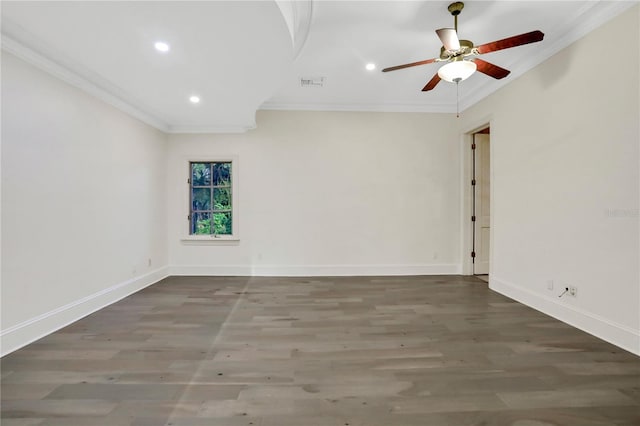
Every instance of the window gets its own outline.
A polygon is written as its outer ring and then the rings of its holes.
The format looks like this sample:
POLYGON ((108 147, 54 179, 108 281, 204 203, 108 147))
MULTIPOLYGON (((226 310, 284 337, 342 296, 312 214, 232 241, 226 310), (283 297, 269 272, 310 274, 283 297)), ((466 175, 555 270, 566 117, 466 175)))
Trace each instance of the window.
POLYGON ((234 161, 230 160, 223 161, 189 161, 190 176, 188 180, 189 186, 189 237, 195 237, 233 239, 237 234, 235 195, 234 161))

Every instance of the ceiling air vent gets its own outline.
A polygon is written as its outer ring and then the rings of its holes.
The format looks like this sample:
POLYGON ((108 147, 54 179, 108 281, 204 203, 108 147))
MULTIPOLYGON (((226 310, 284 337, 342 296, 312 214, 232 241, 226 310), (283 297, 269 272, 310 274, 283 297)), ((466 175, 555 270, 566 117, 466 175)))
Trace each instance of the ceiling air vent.
POLYGON ((325 82, 325 77, 301 77, 300 80, 300 86, 304 88, 321 88, 324 86, 325 82))

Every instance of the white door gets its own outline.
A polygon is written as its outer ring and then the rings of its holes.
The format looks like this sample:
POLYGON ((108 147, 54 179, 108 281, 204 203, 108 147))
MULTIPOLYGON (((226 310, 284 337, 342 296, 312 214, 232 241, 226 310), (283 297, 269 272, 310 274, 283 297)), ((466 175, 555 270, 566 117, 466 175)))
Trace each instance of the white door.
POLYGON ((475 227, 475 243, 474 274, 489 274, 490 232, 490 134, 475 134, 475 141, 476 145, 475 154, 475 176, 476 182, 475 189, 476 193, 475 200, 475 222, 472 223, 475 227))

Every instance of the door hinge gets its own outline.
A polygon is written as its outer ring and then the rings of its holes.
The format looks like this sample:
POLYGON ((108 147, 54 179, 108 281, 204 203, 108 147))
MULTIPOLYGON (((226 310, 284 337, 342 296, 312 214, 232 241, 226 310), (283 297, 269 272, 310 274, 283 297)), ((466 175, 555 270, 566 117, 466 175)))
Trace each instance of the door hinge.
POLYGON ((471 148, 473 150, 477 149, 476 148, 476 144, 474 143, 472 143, 471 148))
POLYGON ((476 184, 476 179, 472 179, 471 184, 473 186, 477 185, 476 184))
POLYGON ((191 215, 188 215, 187 218, 190 222, 191 219, 191 215))
POLYGON ((187 183, 190 184, 191 183, 190 179, 187 179, 187 183))
POLYGON ((474 258, 476 257, 476 255, 475 251, 472 251, 471 253, 471 257, 474 258))
POLYGON ((476 221, 476 216, 475 215, 471 217, 471 221, 474 222, 476 221))

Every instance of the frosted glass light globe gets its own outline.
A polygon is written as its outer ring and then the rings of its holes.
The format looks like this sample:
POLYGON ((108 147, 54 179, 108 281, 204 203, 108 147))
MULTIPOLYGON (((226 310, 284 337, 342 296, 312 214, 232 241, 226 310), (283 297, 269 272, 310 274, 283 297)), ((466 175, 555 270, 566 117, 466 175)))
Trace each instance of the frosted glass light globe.
POLYGON ((462 81, 468 78, 476 71, 477 67, 476 63, 471 61, 459 60, 447 64, 441 67, 438 72, 439 77, 443 80, 450 82, 457 82, 462 81))

